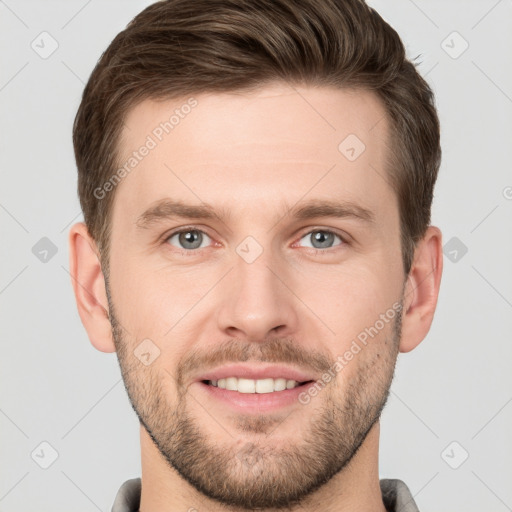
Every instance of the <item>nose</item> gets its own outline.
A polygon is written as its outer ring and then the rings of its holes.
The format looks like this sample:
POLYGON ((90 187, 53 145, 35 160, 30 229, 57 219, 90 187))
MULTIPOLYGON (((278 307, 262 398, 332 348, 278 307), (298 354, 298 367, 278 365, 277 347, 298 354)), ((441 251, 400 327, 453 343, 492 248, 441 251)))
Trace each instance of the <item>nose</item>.
POLYGON ((270 336, 289 336, 296 332, 298 324, 297 301, 290 286, 290 274, 286 269, 285 264, 278 265, 277 258, 273 258, 270 251, 264 251, 256 260, 250 263, 237 256, 234 260, 234 267, 224 285, 218 313, 218 325, 222 332, 230 336, 256 341, 263 341, 270 336))

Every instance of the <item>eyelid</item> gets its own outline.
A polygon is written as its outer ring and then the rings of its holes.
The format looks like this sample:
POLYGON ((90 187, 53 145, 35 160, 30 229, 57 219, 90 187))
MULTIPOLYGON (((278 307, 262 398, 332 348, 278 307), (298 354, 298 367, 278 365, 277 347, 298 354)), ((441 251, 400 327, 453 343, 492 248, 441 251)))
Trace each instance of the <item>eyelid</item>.
POLYGON ((305 248, 307 249, 319 252, 327 252, 330 250, 335 250, 339 247, 350 244, 350 238, 347 234, 340 232, 336 229, 318 226, 314 227, 308 227, 306 231, 301 232, 301 233, 296 240, 291 246, 296 246, 300 241, 304 237, 311 234, 311 233, 319 231, 332 234, 340 238, 341 243, 332 247, 323 248, 307 247, 305 248))
MULTIPOLYGON (((350 244, 351 239, 348 234, 342 233, 335 229, 319 226, 311 226, 304 229, 293 242, 292 247, 298 244, 299 241, 307 235, 317 231, 321 231, 334 234, 334 235, 339 237, 342 243, 335 246, 321 249, 310 247, 305 247, 308 249, 319 252, 327 252, 330 250, 334 250, 338 247, 350 244)), ((187 226, 183 226, 167 232, 161 237, 162 243, 168 243, 168 241, 171 237, 183 232, 192 231, 197 231, 202 233, 209 237, 213 243, 219 244, 212 235, 209 234, 207 230, 196 225, 189 225, 187 226)), ((194 253, 207 248, 205 247, 194 249, 183 249, 175 246, 171 246, 176 250, 188 253, 194 253)))
MULTIPOLYGON (((196 231, 201 233, 209 237, 214 242, 214 237, 209 234, 207 230, 194 225, 188 226, 183 226, 179 228, 175 228, 175 229, 165 233, 161 238, 162 242, 165 243, 172 237, 178 234, 185 232, 192 231, 196 231)), ((189 250, 186 252, 196 251, 199 249, 195 249, 193 250, 189 250)), ((181 248, 175 247, 179 250, 181 248)))

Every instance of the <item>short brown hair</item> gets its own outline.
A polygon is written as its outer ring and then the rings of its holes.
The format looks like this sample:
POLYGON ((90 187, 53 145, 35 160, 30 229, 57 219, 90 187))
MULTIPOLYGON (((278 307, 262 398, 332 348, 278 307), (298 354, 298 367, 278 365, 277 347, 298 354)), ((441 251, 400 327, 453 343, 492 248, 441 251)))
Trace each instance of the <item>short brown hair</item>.
POLYGON ((404 47, 396 31, 362 0, 164 0, 152 4, 135 17, 113 40, 96 65, 86 85, 73 127, 73 140, 78 173, 78 191, 85 222, 100 251, 103 269, 107 274, 112 207, 115 191, 98 200, 94 192, 114 174, 119 164, 119 141, 125 116, 130 109, 145 99, 170 99, 203 92, 226 92, 255 89, 276 81, 303 85, 357 88, 374 91, 383 103, 391 123, 387 167, 389 181, 398 197, 404 272, 409 273, 416 244, 423 236, 429 224, 433 191, 441 159, 439 122, 431 89, 406 57, 404 47))

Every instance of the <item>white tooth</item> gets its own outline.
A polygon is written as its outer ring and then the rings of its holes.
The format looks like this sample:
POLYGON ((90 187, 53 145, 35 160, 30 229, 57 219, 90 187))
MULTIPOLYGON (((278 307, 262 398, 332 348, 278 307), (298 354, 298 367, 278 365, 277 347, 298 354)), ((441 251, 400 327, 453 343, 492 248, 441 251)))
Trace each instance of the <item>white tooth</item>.
POLYGON ((274 379, 270 378, 266 378, 268 379, 260 379, 256 381, 256 383, 255 387, 256 393, 270 393, 274 391, 274 379))
POLYGON ((229 390, 237 391, 238 387, 237 386, 237 378, 235 377, 230 377, 225 379, 226 383, 226 389, 229 390))
POLYGON ((243 393, 255 393, 255 381, 250 379, 240 378, 238 380, 238 392, 243 393))
POLYGON ((274 391, 281 391, 286 389, 286 385, 287 383, 286 379, 282 378, 279 378, 274 380, 274 391))
POLYGON ((242 393, 270 393, 276 391, 282 391, 286 389, 293 389, 299 385, 298 381, 281 378, 274 379, 270 378, 256 380, 243 378, 231 377, 224 378, 210 381, 211 385, 224 389, 235 391, 242 393))
POLYGON ((292 380, 287 380, 286 384, 286 388, 289 389, 295 388, 296 386, 296 381, 292 380))

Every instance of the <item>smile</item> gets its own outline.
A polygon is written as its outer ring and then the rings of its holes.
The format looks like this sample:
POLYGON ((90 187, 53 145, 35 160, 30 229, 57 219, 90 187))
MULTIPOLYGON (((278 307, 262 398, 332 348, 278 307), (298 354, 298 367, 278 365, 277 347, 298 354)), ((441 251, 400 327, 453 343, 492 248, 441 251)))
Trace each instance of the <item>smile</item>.
POLYGON ((246 394, 257 393, 272 393, 294 388, 304 384, 294 380, 282 378, 269 378, 253 380, 253 379, 230 377, 214 380, 209 380, 204 382, 210 385, 219 388, 246 394))

